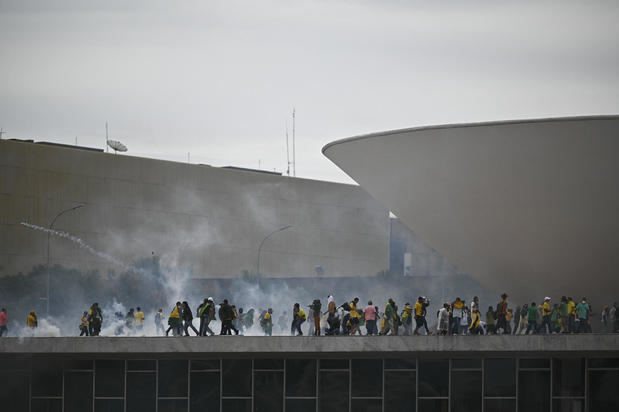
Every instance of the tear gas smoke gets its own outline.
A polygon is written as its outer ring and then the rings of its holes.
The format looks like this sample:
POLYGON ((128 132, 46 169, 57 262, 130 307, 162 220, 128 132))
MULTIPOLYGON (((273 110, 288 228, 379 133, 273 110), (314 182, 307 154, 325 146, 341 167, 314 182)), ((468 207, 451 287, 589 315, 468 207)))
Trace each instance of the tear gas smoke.
POLYGON ((109 255, 98 251, 93 248, 87 244, 80 238, 76 236, 70 234, 66 232, 58 231, 25 222, 21 222, 21 225, 36 230, 42 231, 49 234, 63 238, 67 239, 75 243, 81 248, 86 250, 92 254, 101 258, 114 265, 118 266, 127 270, 135 270, 135 269, 125 265, 120 261, 109 255))
POLYGON ((18 327, 14 335, 18 337, 58 337, 63 336, 60 328, 56 319, 52 318, 38 318, 38 327, 34 329, 24 326, 18 327))

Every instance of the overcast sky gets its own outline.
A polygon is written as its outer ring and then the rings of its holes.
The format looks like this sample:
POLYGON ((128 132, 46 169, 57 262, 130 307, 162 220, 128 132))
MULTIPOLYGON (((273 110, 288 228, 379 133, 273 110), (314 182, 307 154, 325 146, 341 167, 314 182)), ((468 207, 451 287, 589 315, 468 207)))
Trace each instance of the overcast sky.
POLYGON ((297 112, 297 176, 345 182, 352 181, 320 153, 323 145, 335 139, 382 130, 445 123, 556 116, 619 113, 619 1, 496 2, 448 1, 434 2, 392 1, 298 1, 252 0, 197 1, 111 0, 102 1, 0 0, 0 126, 9 131, 5 136, 74 144, 103 147, 105 143, 105 121, 109 121, 110 137, 125 142, 131 154, 185 162, 190 151, 192 163, 249 167, 286 171, 285 127, 294 106, 297 112))

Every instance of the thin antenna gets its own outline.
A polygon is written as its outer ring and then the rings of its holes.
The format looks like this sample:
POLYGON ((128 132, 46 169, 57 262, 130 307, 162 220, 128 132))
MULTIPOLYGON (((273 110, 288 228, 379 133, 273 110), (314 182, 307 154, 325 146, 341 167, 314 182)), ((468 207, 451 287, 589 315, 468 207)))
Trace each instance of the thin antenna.
POLYGON ((76 135, 75 140, 75 146, 79 145, 78 144, 78 138, 76 135))
POLYGON ((290 175, 290 159, 289 146, 289 142, 288 125, 286 120, 286 144, 287 164, 287 168, 286 172, 289 177, 290 175))
POLYGON ((261 167, 261 159, 259 159, 258 162, 258 168, 260 171, 261 167))
POLYGON ((187 157, 188 161, 187 159, 187 163, 190 163, 190 152, 188 152, 187 157))
POLYGON ((105 125, 106 131, 106 153, 109 152, 108 139, 109 141, 108 136, 108 123, 107 120, 105 125))
POLYGON ((3 128, 0 128, 0 141, 2 138, 3 134, 7 133, 6 132, 3 128))
POLYGON ((292 118, 293 120, 293 176, 296 177, 296 157, 295 138, 295 127, 296 115, 296 111, 294 107, 293 108, 292 118))

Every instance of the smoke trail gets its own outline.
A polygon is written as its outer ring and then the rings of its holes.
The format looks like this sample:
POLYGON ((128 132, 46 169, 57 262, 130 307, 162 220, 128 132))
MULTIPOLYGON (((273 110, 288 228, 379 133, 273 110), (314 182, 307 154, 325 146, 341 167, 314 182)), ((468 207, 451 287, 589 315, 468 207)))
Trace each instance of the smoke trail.
POLYGON ((126 270, 130 271, 141 272, 145 272, 141 269, 140 269, 126 265, 117 259, 105 253, 96 250, 87 244, 80 238, 76 236, 70 234, 66 232, 57 231, 25 222, 21 222, 21 225, 32 229, 37 230, 60 237, 67 239, 77 244, 81 248, 86 250, 92 254, 101 258, 109 262, 126 270))

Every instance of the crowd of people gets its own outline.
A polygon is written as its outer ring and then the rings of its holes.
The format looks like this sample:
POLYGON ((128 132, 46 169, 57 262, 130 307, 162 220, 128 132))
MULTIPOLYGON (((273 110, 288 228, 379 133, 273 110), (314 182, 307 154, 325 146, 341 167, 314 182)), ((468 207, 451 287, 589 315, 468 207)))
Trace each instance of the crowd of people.
MULTIPOLYGON (((558 303, 553 303, 551 297, 545 297, 540 304, 533 302, 511 307, 508 301, 508 295, 504 293, 498 303, 483 312, 478 297, 473 297, 469 305, 458 296, 453 302, 445 302, 436 312, 436 326, 428 327, 430 300, 421 295, 414 304, 407 302, 401 311, 393 299, 388 299, 383 311, 370 300, 364 308, 357 297, 338 306, 332 295, 328 296, 325 312, 320 299, 313 299, 306 312, 298 302, 293 305, 290 315, 284 310, 279 316, 277 322, 281 334, 303 336, 303 325, 308 322, 307 334, 316 336, 325 335, 432 335, 525 334, 592 333, 591 318, 593 311, 585 296, 577 304, 572 297, 562 296, 558 303)), ((190 336, 190 330, 196 336, 211 336, 216 334, 210 325, 219 318, 220 324, 219 335, 243 334, 257 323, 265 336, 273 336, 274 312, 272 308, 245 311, 229 303, 227 298, 217 305, 211 297, 204 299, 195 310, 195 317, 199 319, 199 328, 194 327, 194 313, 187 301, 177 302, 167 317, 167 329, 164 325, 166 318, 162 308, 155 313, 154 322, 157 335, 190 336)), ((140 307, 130 309, 128 313, 116 312, 115 335, 121 335, 127 332, 142 333, 146 316, 140 307)), ((96 336, 100 334, 103 321, 103 313, 97 302, 93 303, 88 311, 84 311, 79 324, 80 336, 96 336)), ((600 319, 601 332, 619 333, 618 303, 602 307, 600 319)), ((8 318, 6 309, 2 308, 0 315, 0 336, 8 335, 8 318)), ((26 323, 33 335, 38 325, 36 313, 31 310, 26 323)))

